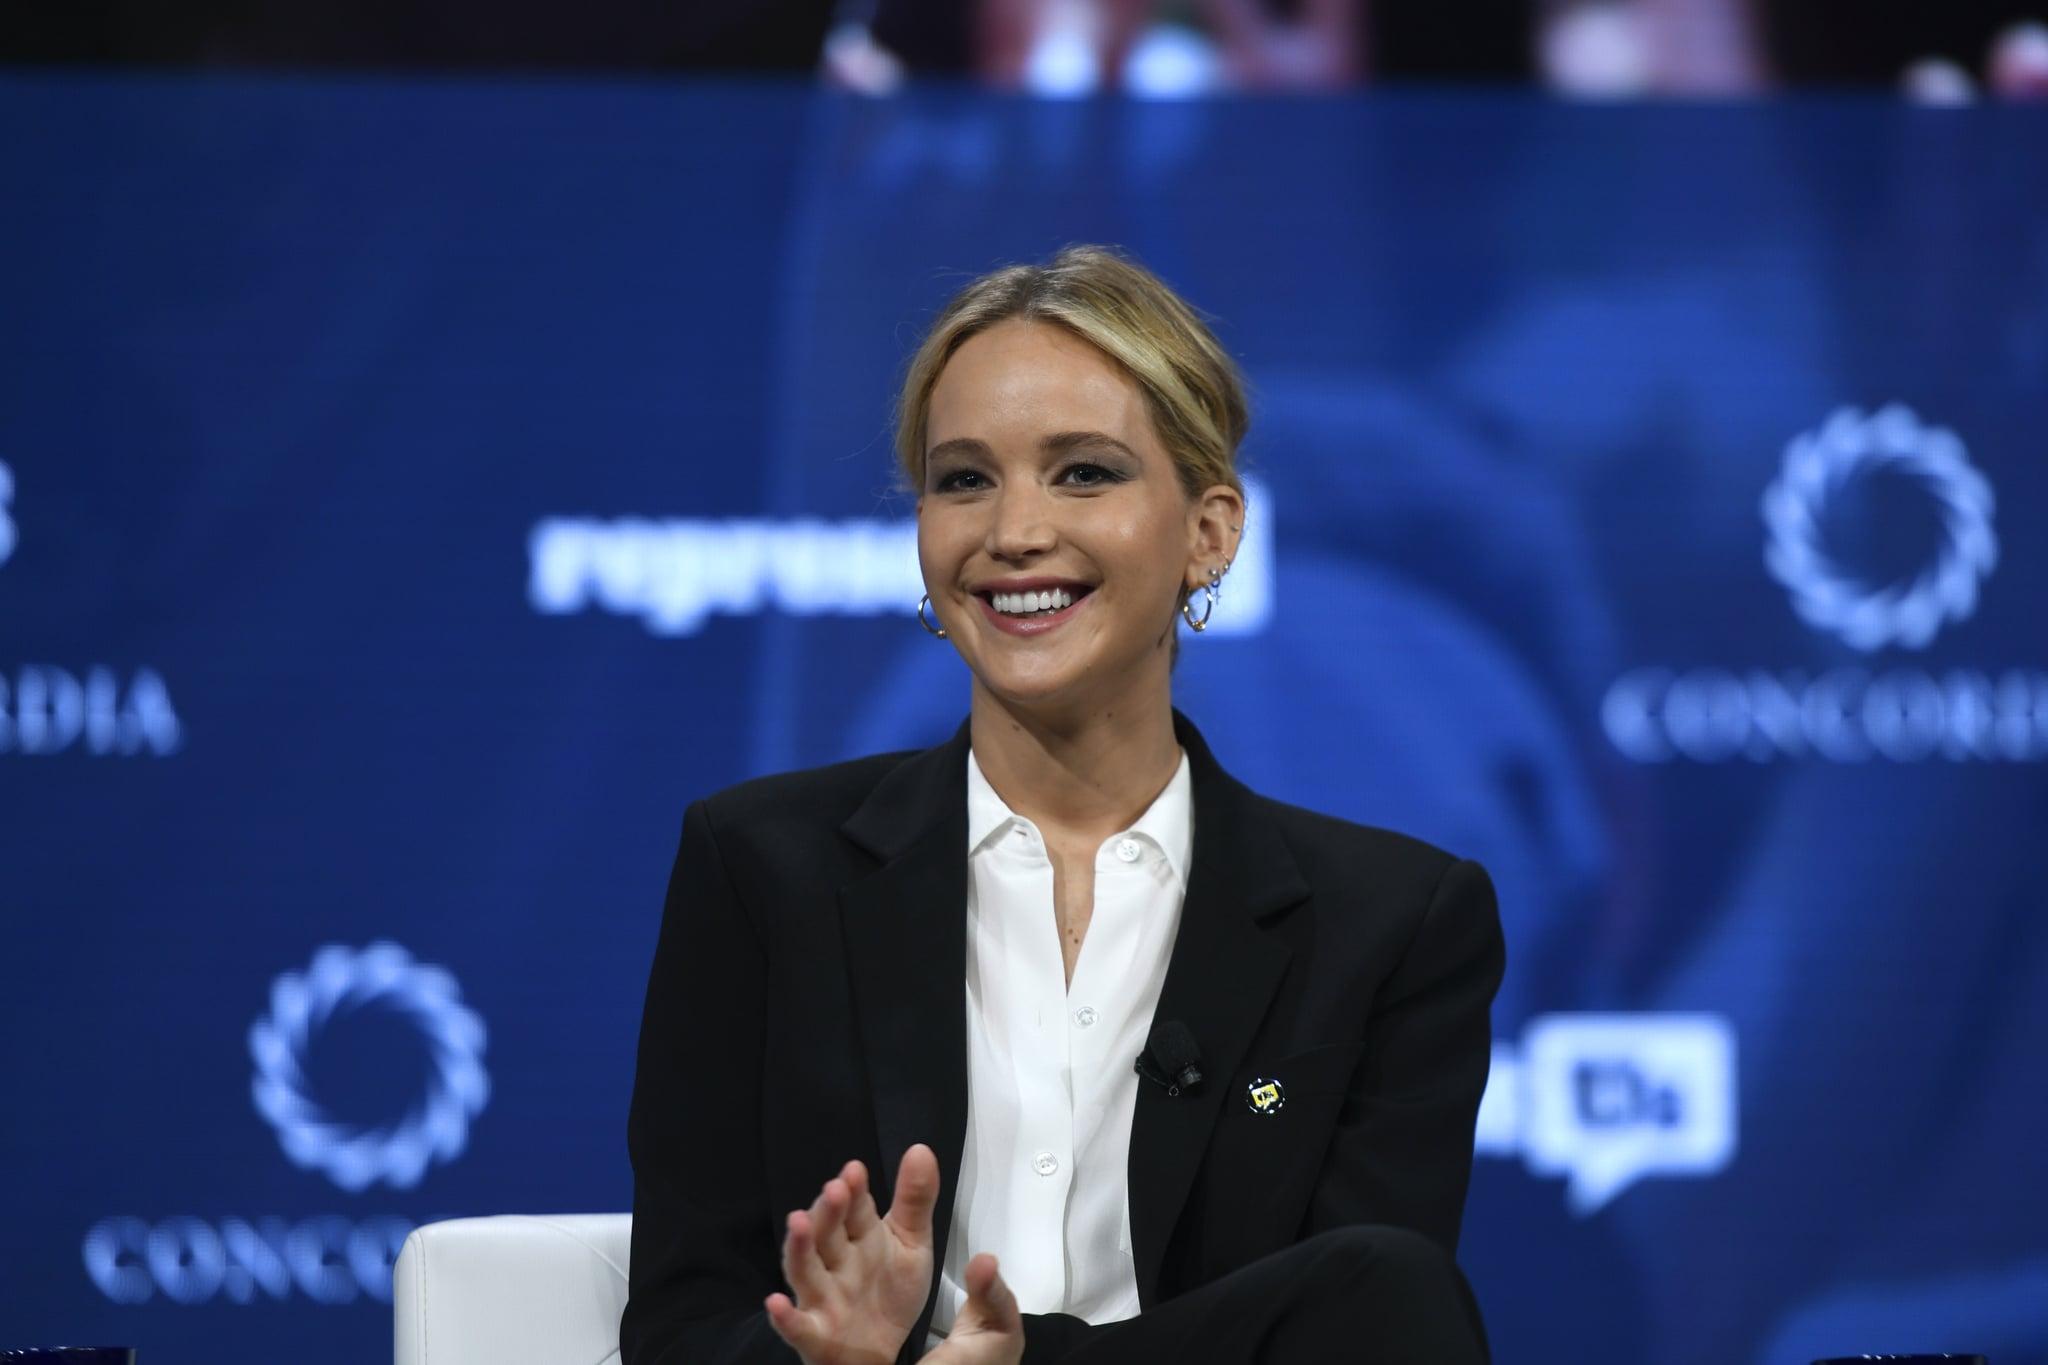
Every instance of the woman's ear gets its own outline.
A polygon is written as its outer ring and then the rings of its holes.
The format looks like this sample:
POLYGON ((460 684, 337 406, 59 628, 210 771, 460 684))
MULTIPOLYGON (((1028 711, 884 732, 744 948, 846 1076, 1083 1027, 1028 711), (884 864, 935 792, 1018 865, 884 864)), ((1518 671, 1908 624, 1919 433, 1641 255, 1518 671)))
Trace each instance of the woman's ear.
POLYGON ((1219 484, 1204 491, 1192 506, 1190 556, 1185 581, 1190 592, 1213 580, 1210 569, 1223 573, 1235 558, 1241 543, 1245 506, 1243 495, 1229 485, 1219 484))

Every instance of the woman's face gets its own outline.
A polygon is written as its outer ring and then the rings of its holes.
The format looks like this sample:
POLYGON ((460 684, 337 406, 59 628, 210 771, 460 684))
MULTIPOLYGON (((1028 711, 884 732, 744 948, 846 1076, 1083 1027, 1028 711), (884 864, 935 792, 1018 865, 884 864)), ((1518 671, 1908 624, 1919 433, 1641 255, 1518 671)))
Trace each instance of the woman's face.
POLYGON ((1198 586, 1234 549, 1242 502, 1226 487, 1189 501, 1135 382, 1105 354, 1059 327, 1012 319, 963 342, 945 366, 931 394, 926 433, 926 474, 917 509, 922 574, 939 619, 984 690, 1016 704, 1114 704, 1135 690, 1169 685, 1172 630, 1183 585, 1198 586))

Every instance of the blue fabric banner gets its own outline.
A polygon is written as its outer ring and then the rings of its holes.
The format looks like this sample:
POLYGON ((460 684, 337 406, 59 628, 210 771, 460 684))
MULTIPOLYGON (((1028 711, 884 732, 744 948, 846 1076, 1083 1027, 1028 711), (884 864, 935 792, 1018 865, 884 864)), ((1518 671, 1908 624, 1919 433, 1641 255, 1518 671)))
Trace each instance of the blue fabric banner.
POLYGON ((133 1342, 145 1361, 360 1363, 389 1351, 390 1256, 420 1220, 495 1211, 624 1211, 631 1188, 622 1135, 641 992, 682 807, 759 772, 937 741, 965 714, 963 667, 917 627, 913 534, 888 453, 891 388, 925 320, 971 273, 1083 240, 1123 244, 1208 311, 1255 384, 1250 541, 1206 635, 1184 641, 1178 698, 1237 776, 1279 798, 1411 832, 1486 863, 1499 884, 1510 950, 1463 1250, 1503 1365, 1787 1365, 1870 1350, 1980 1350, 2002 1365, 2048 1363, 2048 919, 2048 629, 2048 187, 2039 114, 1806 99, 1753 108, 1592 108, 1481 94, 1187 104, 1033 103, 952 90, 869 104, 785 87, 12 78, 0 91, 0 944, 0 1343, 133 1342))

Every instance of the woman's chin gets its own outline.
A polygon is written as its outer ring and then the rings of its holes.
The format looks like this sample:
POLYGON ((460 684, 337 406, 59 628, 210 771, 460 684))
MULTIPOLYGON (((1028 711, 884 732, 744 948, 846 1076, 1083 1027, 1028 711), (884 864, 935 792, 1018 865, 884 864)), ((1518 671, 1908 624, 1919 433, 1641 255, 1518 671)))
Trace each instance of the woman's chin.
POLYGON ((1084 700, 1095 688, 1089 686, 1089 673, 1084 668, 989 668, 975 671, 979 690, 1007 706, 1022 708, 1054 708, 1084 700))
POLYGON ((1131 706, 1139 699, 1126 695, 1147 690, 1150 680, 1136 676, 1130 667, 1112 668, 1102 661, 1038 659, 1026 660, 986 660, 974 672, 979 691, 1009 708, 1049 711, 1131 706))

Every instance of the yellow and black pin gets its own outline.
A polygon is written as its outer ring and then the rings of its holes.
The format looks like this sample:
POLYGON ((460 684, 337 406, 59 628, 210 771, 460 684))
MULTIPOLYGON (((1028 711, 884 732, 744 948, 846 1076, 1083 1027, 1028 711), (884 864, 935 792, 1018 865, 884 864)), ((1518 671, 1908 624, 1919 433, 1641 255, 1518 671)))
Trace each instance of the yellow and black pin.
POLYGON ((1264 1116, 1270 1116, 1278 1113, 1285 1103, 1284 1089, 1277 1079, 1254 1078, 1247 1088, 1247 1103, 1252 1112, 1264 1116))

